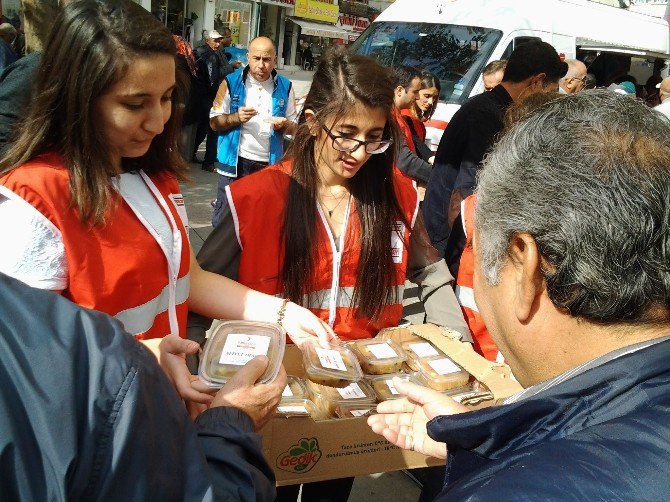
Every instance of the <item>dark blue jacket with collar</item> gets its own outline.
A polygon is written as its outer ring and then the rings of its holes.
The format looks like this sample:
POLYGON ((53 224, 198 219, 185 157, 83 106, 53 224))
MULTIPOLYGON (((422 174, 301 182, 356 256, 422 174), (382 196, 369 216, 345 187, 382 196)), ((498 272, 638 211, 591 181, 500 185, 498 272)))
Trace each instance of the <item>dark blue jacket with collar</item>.
POLYGON ((438 417, 428 424, 428 433, 434 440, 447 443, 449 449, 445 486, 437 500, 451 501, 556 500, 658 501, 670 499, 670 341, 665 341, 605 363, 521 401, 461 415, 438 417))
POLYGON ((0 273, 0 500, 48 501, 270 501, 275 499, 275 476, 262 454, 260 435, 254 432, 250 418, 239 410, 227 407, 212 408, 202 413, 193 425, 182 403, 155 359, 143 346, 122 330, 119 322, 102 313, 83 309, 57 294, 31 288, 0 273))

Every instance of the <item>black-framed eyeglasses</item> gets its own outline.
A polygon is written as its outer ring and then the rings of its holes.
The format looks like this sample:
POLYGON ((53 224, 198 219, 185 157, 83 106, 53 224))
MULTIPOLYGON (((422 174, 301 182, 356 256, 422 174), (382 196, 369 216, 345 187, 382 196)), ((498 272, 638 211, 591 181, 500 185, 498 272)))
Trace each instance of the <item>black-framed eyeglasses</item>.
POLYGON ((332 145, 335 150, 343 152, 352 153, 356 151, 360 146, 364 146, 365 152, 369 154, 377 154, 385 152, 394 141, 391 139, 386 139, 362 141, 352 138, 348 138, 336 135, 323 124, 322 128, 332 140, 332 145))

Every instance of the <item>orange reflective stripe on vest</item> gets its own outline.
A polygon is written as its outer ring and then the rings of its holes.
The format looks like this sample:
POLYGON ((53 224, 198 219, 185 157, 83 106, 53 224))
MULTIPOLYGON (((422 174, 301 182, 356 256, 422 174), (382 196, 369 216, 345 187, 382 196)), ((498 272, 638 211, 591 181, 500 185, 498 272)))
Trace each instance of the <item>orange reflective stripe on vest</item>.
POLYGON ((491 338, 483 319, 480 314, 474 299, 473 283, 474 269, 474 255, 472 245, 472 237, 474 229, 474 215, 476 203, 476 195, 471 195, 461 202, 461 215, 463 227, 466 238, 466 243, 461 256, 456 283, 455 294, 461 306, 464 316, 472 335, 474 342, 474 349, 490 361, 503 361, 496 345, 491 338))
MULTIPOLYGON (((314 271, 309 293, 305 295, 303 305, 332 326, 335 332, 344 340, 373 337, 383 328, 398 325, 402 311, 402 293, 407 265, 407 251, 411 229, 400 222, 395 223, 400 236, 390 237, 394 256, 394 270, 392 302, 384 306, 381 316, 374 320, 359 315, 352 299, 357 277, 360 249, 360 226, 355 203, 351 199, 338 247, 335 242, 321 208, 317 206, 317 233, 314 248, 314 271)), ((273 295, 282 294, 279 278, 283 265, 284 244, 281 235, 284 219, 285 202, 289 186, 291 163, 286 162, 263 169, 253 175, 237 181, 226 189, 241 253, 237 281, 251 288, 273 295)), ((405 218, 413 226, 418 210, 418 197, 415 185, 394 168, 396 192, 405 218)))

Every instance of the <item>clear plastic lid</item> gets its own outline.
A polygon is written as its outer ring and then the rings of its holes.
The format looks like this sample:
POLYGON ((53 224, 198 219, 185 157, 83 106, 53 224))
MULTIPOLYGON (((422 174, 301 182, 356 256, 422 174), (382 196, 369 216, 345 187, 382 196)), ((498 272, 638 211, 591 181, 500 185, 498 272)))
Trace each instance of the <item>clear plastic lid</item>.
POLYGON ((486 386, 477 380, 475 380, 462 387, 458 387, 444 391, 442 393, 452 398, 459 403, 467 405, 476 405, 488 401, 493 400, 494 396, 486 386))
POLYGON ((418 361, 426 358, 440 356, 445 356, 444 352, 442 351, 429 341, 425 340, 426 341, 408 341, 401 343, 401 346, 408 356, 406 363, 409 368, 414 371, 418 371, 418 361))
POLYGON ((366 417, 376 413, 376 405, 354 404, 342 403, 336 407, 335 412, 335 416, 338 418, 349 418, 366 417))
POLYGON ((319 384, 312 381, 307 382, 308 395, 321 411, 323 416, 328 417, 334 416, 336 408, 342 404, 347 404, 366 405, 374 408, 376 401, 376 394, 372 387, 366 382, 362 380, 358 382, 352 382, 344 388, 336 388, 319 384))
POLYGON ((307 391, 306 386, 302 379, 292 375, 287 375, 287 384, 282 394, 282 402, 286 400, 295 399, 303 399, 307 396, 307 391))
POLYGON ((376 376, 369 379, 377 397, 378 402, 402 397, 396 389, 393 383, 393 378, 396 377, 402 380, 411 382, 416 384, 420 384, 420 381, 412 375, 405 373, 394 373, 396 374, 391 374, 376 376))
POLYGON ((398 343, 392 340, 364 339, 351 342, 350 346, 357 356, 363 372, 370 375, 379 375, 399 372, 407 358, 406 354, 398 343))
POLYGON ((313 416, 317 415, 316 405, 311 400, 303 398, 283 398, 278 407, 276 412, 276 416, 291 417, 296 417, 313 416))
POLYGON ((362 372, 357 359, 353 352, 347 348, 342 346, 332 346, 329 348, 323 348, 317 344, 309 343, 305 343, 302 348, 303 356, 303 363, 307 378, 313 382, 326 386, 335 387, 345 387, 352 382, 359 381, 362 377, 362 372))
POLYGON ((418 361, 418 373, 422 382, 426 385, 436 390, 446 390, 467 385, 470 378, 470 374, 457 364, 453 360, 447 356, 439 356, 423 359, 418 361))
POLYGON ((218 326, 206 342, 200 361, 199 375, 202 380, 213 387, 221 387, 240 369, 249 361, 260 354, 269 357, 269 364, 263 375, 259 378, 258 383, 268 383, 276 378, 283 359, 285 348, 285 333, 282 327, 277 324, 271 323, 247 321, 225 321, 218 326))

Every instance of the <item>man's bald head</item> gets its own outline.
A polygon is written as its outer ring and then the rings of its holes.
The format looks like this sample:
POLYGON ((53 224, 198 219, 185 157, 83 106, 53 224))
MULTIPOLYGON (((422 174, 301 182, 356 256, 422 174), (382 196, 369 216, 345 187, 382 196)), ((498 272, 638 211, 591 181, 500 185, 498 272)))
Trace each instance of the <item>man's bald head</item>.
POLYGON ((249 72, 253 78, 260 82, 265 81, 271 76, 276 64, 276 51, 273 41, 266 37, 261 36, 252 40, 248 48, 247 56, 249 63, 249 72))
POLYGON ((570 59, 565 60, 568 66, 568 69, 565 76, 559 80, 559 87, 567 94, 573 94, 579 92, 584 88, 586 81, 587 69, 584 63, 578 60, 570 59))
POLYGON ((7 22, 0 24, 0 36, 3 40, 9 44, 13 43, 17 35, 17 31, 15 27, 11 24, 7 22))
POLYGON ((260 36, 255 38, 250 42, 249 47, 249 52, 256 50, 267 52, 271 52, 276 56, 276 49, 273 41, 267 37, 263 36, 260 36))
POLYGON ((661 81, 658 85, 659 91, 659 98, 661 102, 662 102, 669 97, 670 97, 670 77, 667 77, 661 81))

